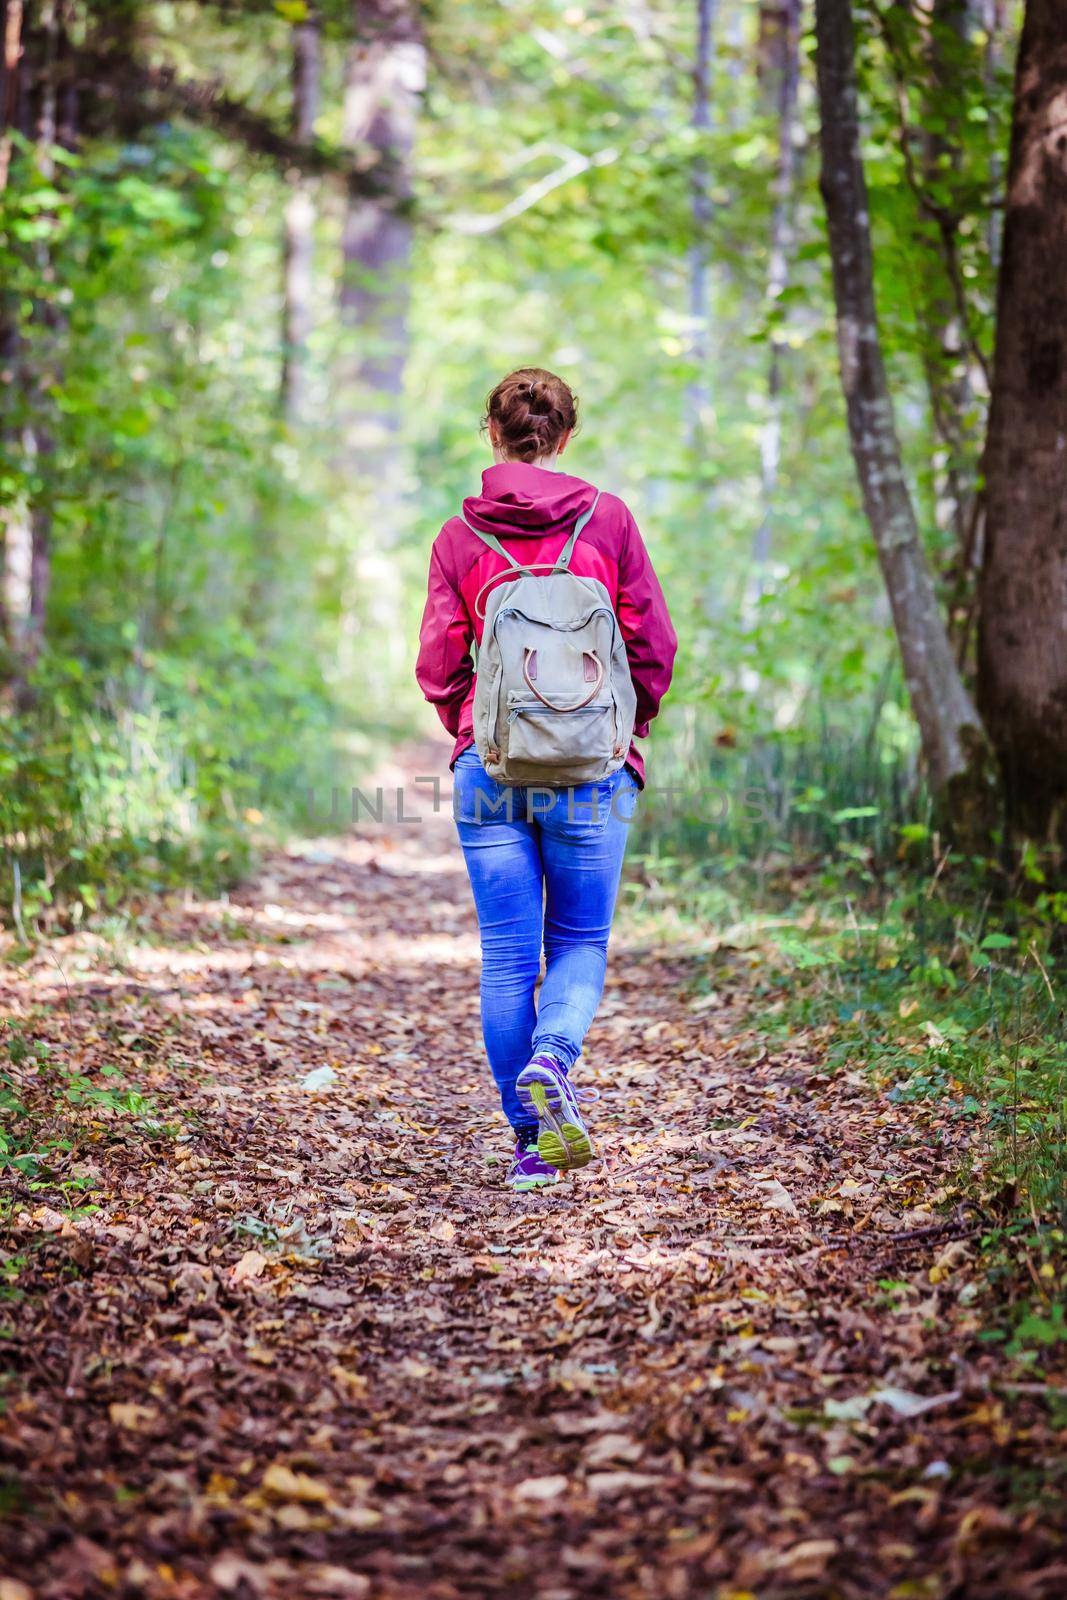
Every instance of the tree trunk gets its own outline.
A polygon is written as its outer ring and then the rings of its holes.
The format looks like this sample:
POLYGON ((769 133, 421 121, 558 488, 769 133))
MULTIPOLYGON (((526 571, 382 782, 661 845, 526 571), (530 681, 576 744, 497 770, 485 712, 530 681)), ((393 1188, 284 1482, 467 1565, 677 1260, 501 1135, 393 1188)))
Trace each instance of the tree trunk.
POLYGON ((867 188, 861 157, 855 65, 855 41, 851 0, 816 0, 816 54, 821 130, 821 186, 828 222, 842 379, 853 456, 888 595, 911 702, 918 723, 925 762, 933 790, 962 825, 969 828, 973 799, 984 787, 971 779, 983 776, 984 740, 977 715, 957 667, 938 603, 905 478, 876 315, 867 188))
MULTIPOLYGON (((924 361, 935 429, 945 460, 936 477, 939 526, 952 530, 961 561, 966 561, 978 468, 979 443, 970 416, 975 404, 975 381, 985 392, 981 371, 973 372, 962 310, 958 300, 965 290, 956 259, 956 241, 962 216, 958 202, 940 200, 921 226, 917 243, 922 269, 921 314, 924 325, 924 361), (934 228, 934 240, 927 238, 928 228, 934 228)), ((922 161, 924 193, 951 196, 961 162, 970 70, 981 72, 977 52, 970 45, 975 0, 931 0, 922 161)))
MULTIPOLYGON (((34 701, 29 680, 43 647, 48 596, 51 584, 51 562, 55 447, 50 392, 56 381, 58 311, 53 302, 55 276, 50 239, 45 235, 35 247, 36 269, 43 292, 34 309, 34 319, 42 333, 33 341, 34 371, 23 375, 31 403, 26 442, 32 486, 29 509, 30 537, 29 579, 26 611, 20 620, 14 693, 16 705, 25 711, 34 701)), ((36 87, 36 128, 37 164, 43 178, 55 181, 54 149, 58 138, 58 68, 63 31, 58 0, 41 0, 37 21, 40 37, 40 63, 36 87)))
POLYGON ((403 535, 407 513, 407 468, 401 437, 403 392, 408 346, 408 311, 413 228, 408 207, 412 186, 411 162, 426 71, 420 12, 414 0, 376 0, 373 11, 356 4, 353 9, 355 36, 346 65, 343 137, 352 154, 352 179, 347 198, 342 240, 343 260, 340 308, 344 347, 339 367, 338 435, 342 453, 339 464, 356 489, 354 512, 372 531, 372 538, 355 549, 342 596, 351 660, 342 659, 342 671, 363 683, 366 693, 387 698, 403 666, 403 582, 395 550, 403 535), (368 198, 355 187, 376 176, 384 199, 368 198), (376 646, 368 659, 364 641, 368 633, 376 646))
POLYGON ((12 135, 16 119, 19 95, 19 68, 22 54, 23 0, 6 0, 0 19, 0 33, 2 37, 2 52, 0 56, 0 194, 6 189, 12 150, 12 135))
MULTIPOLYGON (((0 13, 0 195, 6 190, 10 169, 14 130, 18 113, 22 49, 23 0, 4 0, 0 13)), ((0 440, 3 456, 10 460, 18 454, 17 429, 11 425, 11 398, 14 394, 18 347, 17 308, 10 293, 0 286, 0 408, 5 419, 0 440)), ((10 643, 10 621, 8 563, 13 556, 19 530, 19 508, 12 494, 0 507, 0 648, 6 656, 10 643)))
POLYGON ((414 0, 379 0, 369 20, 358 3, 353 7, 357 37, 349 51, 345 83, 344 142, 354 152, 353 176, 357 179, 376 171, 389 180, 387 200, 368 199, 358 188, 349 192, 343 227, 343 274, 340 293, 341 322, 353 348, 346 353, 341 372, 341 426, 347 452, 377 476, 384 456, 389 457, 398 428, 407 350, 407 315, 413 226, 406 205, 411 193, 411 159, 426 71, 420 16, 414 0))
MULTIPOLYGON (((713 215, 706 150, 699 146, 691 167, 691 204, 693 239, 690 251, 690 286, 689 302, 690 330, 690 355, 695 372, 688 394, 690 438, 694 447, 699 449, 711 401, 708 371, 709 353, 709 305, 708 282, 709 235, 713 215)), ((701 143, 711 127, 710 84, 713 33, 718 0, 697 0, 697 31, 693 78, 694 89, 691 125, 701 143)))
MULTIPOLYGON (((987 97, 992 98, 1004 58, 1005 38, 1009 31, 1006 13, 1009 0, 982 0, 982 26, 986 39, 984 69, 987 97)), ((1000 271, 1003 219, 1001 206, 993 205, 989 209, 986 231, 990 259, 995 270, 1000 271)), ((989 176, 990 192, 995 194, 999 191, 1002 165, 998 157, 994 157, 989 176)))
MULTIPOLYGON (((23 341, 16 314, 5 331, 5 371, 23 415, 5 441, 17 464, 15 474, 24 480, 25 492, 9 507, 5 530, 4 592, 10 663, 10 688, 16 708, 27 710, 33 701, 31 677, 45 641, 46 614, 51 583, 57 413, 54 396, 61 379, 61 342, 66 323, 58 300, 52 237, 46 231, 29 247, 37 289, 32 306, 33 337, 23 341)), ((77 136, 76 76, 70 44, 71 0, 41 0, 41 4, 23 11, 22 57, 19 62, 17 128, 35 146, 33 158, 41 178, 53 185, 63 181, 53 156, 57 144, 72 148, 77 136)), ((38 214, 42 222, 55 221, 51 211, 38 214)))
POLYGON ((772 101, 777 97, 780 76, 788 49, 787 37, 799 24, 799 0, 759 0, 756 46, 756 72, 757 82, 764 100, 772 101))
POLYGON ((979 695, 984 716, 1003 766, 1010 803, 1019 826, 1032 836, 1055 834, 1067 844, 1067 354, 1067 122, 1067 10, 1059 0, 1028 0, 1018 60, 999 291, 993 391, 986 455, 987 528, 980 596, 979 695))
MULTIPOLYGON (((52 492, 51 469, 54 451, 49 390, 53 385, 56 350, 48 298, 53 292, 54 274, 49 240, 45 235, 32 246, 33 273, 41 291, 33 304, 32 318, 38 329, 31 346, 22 339, 18 305, 7 304, 3 336, 3 381, 12 402, 8 411, 18 419, 6 429, 5 447, 23 489, 13 495, 4 513, 3 607, 8 649, 8 686, 15 708, 25 711, 33 700, 29 680, 41 650, 51 571, 52 492)), ((33 143, 35 164, 44 180, 54 179, 53 148, 57 140, 58 74, 62 26, 57 0, 43 0, 36 8, 6 6, 4 22, 4 106, 18 132, 33 143)), ((5 186, 12 154, 9 125, 5 125, 5 186)))
MULTIPOLYGON (((793 232, 796 171, 795 123, 799 77, 799 31, 801 0, 777 0, 761 7, 758 62, 759 76, 777 125, 777 168, 768 260, 767 299, 772 308, 786 289, 793 232)), ((762 588, 761 571, 771 556, 774 504, 780 470, 782 365, 786 347, 782 328, 771 328, 768 378, 768 406, 760 440, 762 519, 753 544, 754 579, 757 596, 762 588)))
MULTIPOLYGON (((295 170, 289 177, 291 191, 285 208, 284 231, 283 356, 281 378, 281 400, 283 415, 290 424, 297 424, 306 414, 307 386, 307 347, 312 325, 313 265, 315 213, 311 179, 295 170)), ((292 126, 294 137, 303 144, 311 144, 320 103, 321 60, 321 20, 315 12, 293 27, 292 126)))

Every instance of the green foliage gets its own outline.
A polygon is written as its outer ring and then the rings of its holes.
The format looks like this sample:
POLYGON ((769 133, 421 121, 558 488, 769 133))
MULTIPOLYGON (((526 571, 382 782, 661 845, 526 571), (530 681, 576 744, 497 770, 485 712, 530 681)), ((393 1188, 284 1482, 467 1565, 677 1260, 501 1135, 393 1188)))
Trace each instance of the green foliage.
MULTIPOLYGON (((35 714, 9 727, 3 904, 11 905, 16 861, 29 925, 61 897, 71 909, 192 874, 214 882, 240 871, 249 851, 247 813, 292 814, 295 796, 334 784, 347 727, 373 728, 375 701, 403 721, 416 712, 410 668, 429 538, 487 461, 476 425, 486 390, 508 365, 536 358, 575 380, 587 417, 568 464, 631 499, 661 572, 682 638, 679 675, 655 751, 656 776, 765 791, 703 836, 723 865, 765 862, 783 828, 798 848, 885 853, 907 809, 914 744, 888 616, 846 446, 815 148, 816 108, 806 59, 795 125, 787 288, 767 294, 780 131, 773 94, 756 77, 758 7, 721 6, 712 53, 710 129, 693 126, 693 15, 655 3, 643 21, 604 4, 459 2, 426 18, 432 67, 412 167, 416 218, 400 465, 383 468, 417 490, 377 489, 374 462, 337 461, 338 388, 361 344, 333 315, 341 257, 336 197, 320 188, 311 424, 292 435, 278 421, 280 247, 286 176, 191 122, 150 122, 135 139, 87 138, 75 154, 17 143, 3 206, 5 314, 22 344, 0 434, 0 498, 13 516, 41 506, 52 515, 52 587, 35 714), (375 595, 384 548, 408 650, 384 660, 375 595), (693 184, 699 166, 713 207, 706 233, 694 221, 693 184), (763 461, 771 424, 782 434, 776 483, 764 484, 763 461), (707 263, 707 315, 693 317, 693 266, 707 263), (24 426, 45 418, 52 451, 25 451, 24 426), (772 340, 782 398, 768 392, 772 340)), ((975 350, 988 354, 993 299, 989 248, 1008 123, 1010 40, 932 38, 918 11, 858 7, 878 288, 903 437, 934 549, 953 554, 936 512, 946 446, 932 424, 930 373, 939 315, 960 289, 975 350), (952 218, 955 256, 946 262, 942 218, 952 218)), ((288 54, 300 4, 247 12, 144 6, 145 44, 182 73, 221 68, 228 91, 280 125, 288 112, 288 54)), ((349 9, 326 6, 321 136, 338 140, 349 9)), ((659 850, 695 849, 702 829, 658 822, 659 850)))
POLYGON ((2 901, 30 936, 35 926, 113 904, 127 893, 195 878, 208 884, 231 881, 247 866, 252 832, 264 813, 295 817, 302 793, 328 770, 339 711, 329 676, 336 568, 311 459, 301 463, 275 413, 275 338, 247 313, 246 286, 273 254, 273 183, 260 178, 234 188, 221 150, 209 139, 176 128, 142 146, 96 147, 89 158, 67 159, 55 192, 27 158, 17 162, 4 200, 11 274, 7 305, 17 305, 22 367, 36 376, 9 386, 12 405, 4 434, 3 497, 14 519, 45 503, 52 517, 52 577, 45 651, 31 674, 31 708, 7 721, 0 747, 0 830, 4 859, 2 901), (55 446, 49 457, 21 450, 22 429, 44 406, 55 446), (33 252, 38 221, 46 222, 52 274, 43 296, 33 252))
POLYGON ((835 1036, 826 1050, 830 1066, 864 1062, 888 1087, 890 1097, 933 1108, 939 1118, 977 1122, 988 1165, 982 1192, 987 1196, 1006 1183, 1016 1203, 1062 1227, 1067 1217, 1067 1044, 1062 977, 1041 958, 1063 935, 1029 901, 1002 901, 993 909, 990 868, 977 875, 967 863, 940 858, 927 881, 893 872, 855 901, 822 897, 816 917, 795 912, 794 929, 803 925, 804 960, 795 961, 790 936, 769 935, 779 955, 798 977, 787 1013, 802 1023, 835 1024, 835 1036), (814 969, 814 982, 803 981, 807 969, 814 969))

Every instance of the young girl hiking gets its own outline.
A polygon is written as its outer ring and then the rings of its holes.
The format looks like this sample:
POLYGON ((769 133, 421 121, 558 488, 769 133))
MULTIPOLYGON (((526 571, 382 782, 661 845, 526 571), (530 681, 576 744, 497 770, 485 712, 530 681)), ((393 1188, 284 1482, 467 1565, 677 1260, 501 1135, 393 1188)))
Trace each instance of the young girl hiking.
POLYGON ((485 419, 495 463, 482 474, 482 493, 464 500, 462 514, 447 521, 433 544, 416 676, 455 742, 453 809, 476 904, 482 947, 481 1017, 487 1055, 517 1143, 507 1182, 518 1191, 559 1182, 562 1171, 588 1164, 594 1150, 569 1077, 602 994, 608 942, 629 823, 645 767, 631 736, 645 736, 670 682, 677 644, 661 589, 632 515, 621 500, 557 469, 577 421, 576 398, 562 378, 534 367, 510 373, 490 394, 485 419), (543 948, 547 971, 534 1006, 543 948))

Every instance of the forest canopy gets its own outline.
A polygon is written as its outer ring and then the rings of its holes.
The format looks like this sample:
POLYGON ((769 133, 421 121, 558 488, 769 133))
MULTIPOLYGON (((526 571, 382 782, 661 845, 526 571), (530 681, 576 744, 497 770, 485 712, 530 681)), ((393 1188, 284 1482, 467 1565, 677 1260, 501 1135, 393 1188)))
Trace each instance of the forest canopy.
POLYGON ((853 806, 877 812, 879 849, 930 811, 972 848, 1063 845, 1067 689, 1055 444, 1064 406, 1063 311, 1054 270, 1065 208, 1053 112, 1066 31, 1053 0, 953 0, 642 4, 189 3, 7 3, 2 7, 3 509, 4 843, 32 912, 94 900, 108 874, 239 870, 252 816, 293 814, 310 788, 352 783, 361 753, 419 719, 409 671, 428 542, 488 459, 477 426, 486 390, 509 367, 533 359, 568 376, 583 402, 572 468, 633 500, 682 631, 681 680, 659 746, 678 770, 769 782, 778 814, 853 806))

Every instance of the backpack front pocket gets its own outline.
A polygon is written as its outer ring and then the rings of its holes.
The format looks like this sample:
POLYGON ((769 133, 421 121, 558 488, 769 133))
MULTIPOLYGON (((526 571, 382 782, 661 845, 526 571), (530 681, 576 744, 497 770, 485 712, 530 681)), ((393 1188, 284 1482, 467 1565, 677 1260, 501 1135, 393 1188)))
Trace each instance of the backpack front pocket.
POLYGON ((599 703, 563 711, 546 707, 535 700, 511 703, 508 714, 508 764, 569 771, 589 764, 600 765, 613 759, 615 716, 612 703, 599 703))

